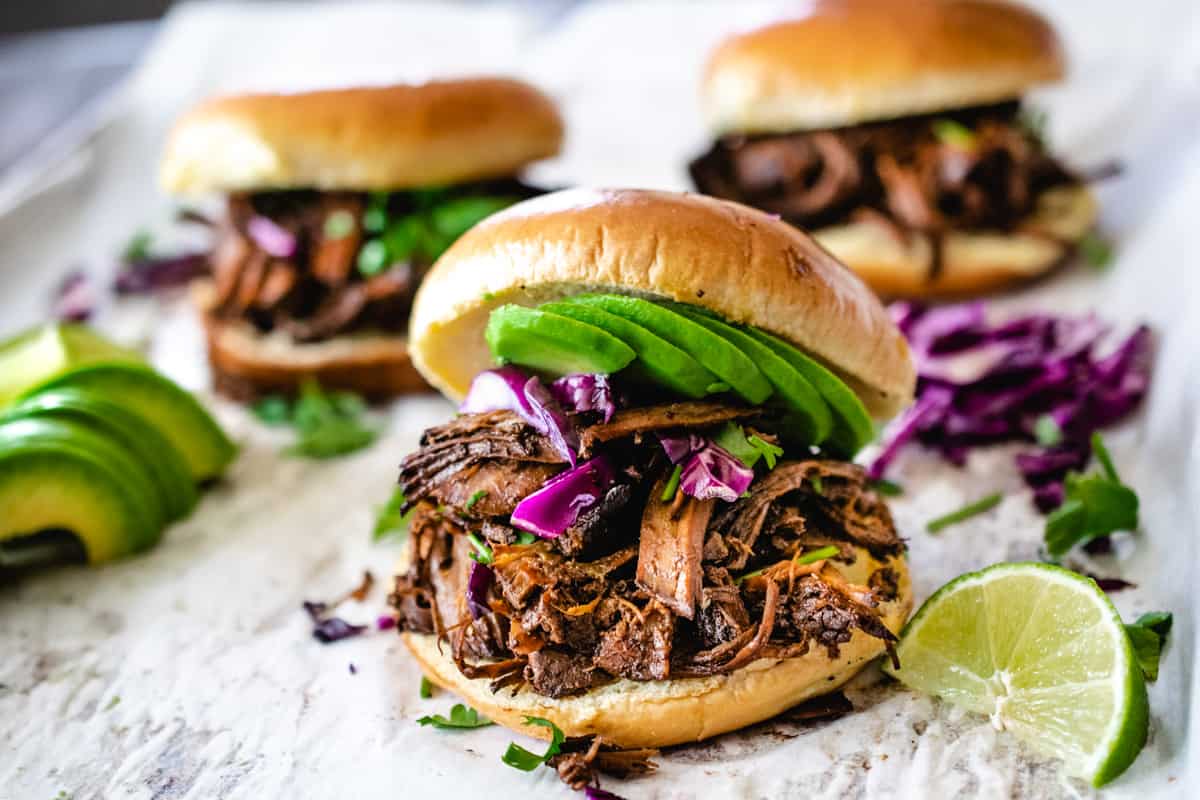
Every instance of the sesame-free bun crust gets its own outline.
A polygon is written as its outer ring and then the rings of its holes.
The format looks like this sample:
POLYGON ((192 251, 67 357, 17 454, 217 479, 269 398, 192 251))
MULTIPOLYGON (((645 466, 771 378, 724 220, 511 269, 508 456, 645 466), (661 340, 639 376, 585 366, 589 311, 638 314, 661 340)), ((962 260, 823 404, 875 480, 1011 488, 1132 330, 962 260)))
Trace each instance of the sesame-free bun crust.
POLYGON ((488 218, 458 240, 426 276, 413 305, 409 336, 414 365, 431 384, 456 400, 463 396, 475 374, 494 365, 483 334, 490 311, 505 303, 528 305, 586 292, 613 292, 693 304, 713 311, 734 322, 753 325, 784 338, 838 372, 877 417, 892 416, 911 401, 916 375, 906 342, 875 295, 860 280, 806 234, 762 212, 742 205, 693 194, 637 190, 568 190, 525 201, 488 218))
POLYGON ((513 175, 528 163, 557 154, 561 145, 564 125, 551 99, 530 85, 509 79, 476 78, 407 85, 355 88, 287 94, 245 94, 210 99, 180 118, 168 140, 159 173, 163 187, 174 194, 299 188, 359 190, 390 190, 451 184, 513 175))
MULTIPOLYGON (((569 736, 601 735, 605 742, 624 748, 659 747, 698 741, 765 720, 811 698, 835 691, 885 650, 881 641, 856 630, 848 643, 840 646, 837 659, 831 659, 823 647, 815 645, 803 656, 787 659, 760 659, 731 674, 660 681, 617 680, 579 696, 557 699, 542 696, 529 689, 491 691, 487 679, 467 679, 456 667, 445 644, 440 650, 434 636, 404 633, 402 638, 431 681, 457 694, 486 717, 526 735, 549 739, 548 729, 522 724, 526 715, 549 719, 569 736)), ((899 576, 897 599, 881 607, 884 623, 898 633, 912 607, 910 579, 903 556, 888 562, 899 576)), ((859 564, 870 558, 864 550, 859 550, 859 564)))
POLYGON ((805 17, 775 23, 727 38, 712 54, 703 79, 702 98, 711 127, 718 133, 765 133, 830 128, 1015 99, 1036 85, 1061 79, 1066 69, 1061 44, 1047 21, 1029 9, 997 0, 818 0, 805 17))
POLYGON ((193 299, 200 309, 214 386, 219 393, 240 402, 250 402, 272 394, 294 394, 305 380, 314 379, 325 389, 351 391, 373 402, 381 402, 402 394, 428 391, 429 387, 413 367, 404 335, 382 333, 357 333, 312 343, 296 343, 284 332, 261 333, 245 321, 220 319, 209 312, 209 300, 212 293, 208 282, 201 281, 192 288, 193 299))
POLYGON ((1087 187, 1083 185, 1050 189, 1038 197, 1038 208, 1012 232, 986 232, 952 231, 944 236, 942 264, 933 276, 933 245, 927 236, 914 233, 905 240, 877 222, 859 221, 815 231, 814 237, 864 279, 871 288, 885 297, 938 298, 977 295, 1038 278, 1066 260, 1080 239, 1093 227, 1097 216, 1097 202, 1087 187))

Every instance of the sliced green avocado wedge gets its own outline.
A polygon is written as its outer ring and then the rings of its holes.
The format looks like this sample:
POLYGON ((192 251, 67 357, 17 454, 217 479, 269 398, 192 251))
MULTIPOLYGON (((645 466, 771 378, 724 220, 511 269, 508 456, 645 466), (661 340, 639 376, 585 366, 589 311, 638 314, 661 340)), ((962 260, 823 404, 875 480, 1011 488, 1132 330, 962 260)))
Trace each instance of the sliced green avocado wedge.
POLYGON ((553 302, 540 305, 538 309, 586 323, 606 331, 630 346, 638 355, 631 368, 638 368, 647 380, 690 398, 699 399, 709 393, 708 388, 718 381, 717 377, 694 358, 668 341, 635 323, 594 306, 564 302, 553 302))
POLYGON ((789 412, 794 424, 800 428, 798 439, 806 444, 820 444, 831 434, 833 419, 829 407, 823 398, 803 375, 769 347, 738 328, 681 304, 670 304, 670 308, 725 339, 751 358, 770 382, 789 412))
POLYGON ((236 454, 236 448, 209 414, 193 396, 166 378, 148 368, 131 364, 102 364, 76 368, 37 387, 25 396, 30 397, 45 391, 72 388, 111 398, 155 427, 182 455, 195 482, 202 482, 219 476, 236 454))
POLYGON ((728 341, 691 320, 667 308, 642 299, 617 295, 579 295, 564 302, 596 307, 644 327, 692 356, 751 405, 760 405, 773 393, 772 385, 763 375, 752 359, 728 341))
POLYGON ((41 383, 64 371, 84 364, 115 361, 144 363, 140 355, 114 344, 82 325, 59 323, 28 330, 0 344, 0 408, 4 407, 31 387, 41 383))
POLYGON ((33 417, 64 419, 80 422, 115 439, 147 466, 170 519, 175 520, 186 516, 194 507, 198 498, 195 482, 181 453, 153 426, 137 414, 93 391, 68 387, 41 392, 19 403, 7 412, 6 418, 33 417))
POLYGON ((743 331, 770 348, 806 378, 827 403, 833 415, 833 428, 828 441, 838 450, 851 457, 875 438, 874 424, 861 400, 844 382, 830 371, 791 345, 758 329, 747 327, 743 331))
POLYGON ((635 351, 617 337, 593 325, 541 310, 514 305, 503 305, 491 312, 485 332, 485 338, 494 356, 503 363, 513 363, 556 375, 580 373, 615 373, 629 365, 636 357, 635 351))
POLYGON ((0 541, 49 530, 68 529, 81 539, 90 562, 96 563, 149 548, 159 540, 164 524, 164 514, 147 471, 131 453, 115 441, 81 423, 57 419, 23 418, 0 423, 0 505, 5 512, 0 521, 0 541))

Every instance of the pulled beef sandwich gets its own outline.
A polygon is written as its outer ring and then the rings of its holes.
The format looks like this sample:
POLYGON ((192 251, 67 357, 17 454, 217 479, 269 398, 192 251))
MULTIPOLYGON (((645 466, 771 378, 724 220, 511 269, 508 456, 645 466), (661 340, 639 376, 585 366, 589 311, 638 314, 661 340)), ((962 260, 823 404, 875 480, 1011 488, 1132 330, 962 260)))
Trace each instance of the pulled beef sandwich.
POLYGON ((214 226, 210 279, 198 285, 194 294, 204 320, 216 388, 244 401, 269 393, 293 391, 304 379, 316 378, 323 386, 354 391, 376 400, 426 388, 411 364, 405 334, 415 289, 436 258, 475 222, 506 206, 541 192, 517 178, 526 164, 558 153, 564 128, 552 101, 532 87, 513 80, 480 78, 382 87, 223 97, 204 103, 182 117, 168 140, 160 177, 167 191, 183 194, 225 194, 226 212, 214 226))
POLYGON ((891 646, 912 604, 904 550, 886 505, 849 457, 874 435, 871 415, 889 417, 910 402, 915 374, 904 339, 868 288, 806 235, 754 209, 701 196, 658 192, 579 190, 533 199, 493 216, 459 240, 438 262, 418 294, 410 331, 414 363, 430 383, 462 403, 457 418, 423 433, 420 449, 403 460, 400 481, 411 513, 410 546, 391 598, 406 643, 431 680, 458 693, 488 717, 517 729, 526 715, 549 719, 569 736, 597 735, 610 744, 633 749, 693 741, 751 724, 836 688, 891 646))
POLYGON ((802 227, 883 295, 928 296, 977 293, 1041 275, 1066 259, 1095 223, 1097 206, 1083 179, 1048 152, 1035 117, 1022 109, 1022 95, 1033 86, 1062 78, 1064 62, 1059 41, 1047 22, 1027 9, 994 0, 818 0, 804 18, 779 22, 726 39, 710 56, 703 85, 703 102, 718 140, 689 167, 695 185, 706 194, 752 205, 802 227))

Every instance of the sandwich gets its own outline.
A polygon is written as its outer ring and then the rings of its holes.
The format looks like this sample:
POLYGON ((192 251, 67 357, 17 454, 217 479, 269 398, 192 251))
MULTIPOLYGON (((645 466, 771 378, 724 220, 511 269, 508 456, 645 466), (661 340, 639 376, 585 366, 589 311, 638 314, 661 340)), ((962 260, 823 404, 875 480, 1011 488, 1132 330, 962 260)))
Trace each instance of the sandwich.
POLYGON ((400 483, 410 515, 408 548, 389 599, 405 642, 430 680, 457 693, 486 717, 518 730, 527 716, 548 719, 568 737, 597 736, 612 747, 645 748, 698 740, 769 718, 807 699, 835 691, 872 660, 889 650, 913 602, 905 552, 886 504, 850 456, 873 437, 873 418, 891 417, 910 401, 915 379, 907 345, 878 300, 858 279, 804 233, 755 209, 698 195, 632 190, 569 190, 525 201, 478 224, 441 257, 418 292, 409 330, 414 365, 431 384, 462 405, 455 419, 427 430, 401 467, 400 483))
POLYGON ((161 184, 175 194, 220 194, 226 197, 225 213, 214 224, 210 279, 197 285, 193 294, 203 318, 215 387, 232 398, 249 401, 266 394, 293 392, 305 379, 377 400, 426 388, 411 363, 404 335, 415 289, 436 258, 472 224, 501 208, 541 192, 518 178, 524 166, 559 152, 563 124, 553 102, 533 87, 513 80, 482 78, 289 94, 255 94, 223 97, 206 102, 181 117, 169 138, 161 166, 161 184))
POLYGON ((1050 24, 1030 10, 998 0, 818 0, 806 15, 732 36, 719 45, 709 58, 703 82, 703 103, 717 141, 689 166, 693 182, 703 193, 752 205, 813 232, 815 238, 883 295, 918 297, 979 293, 1040 276, 1067 259, 1096 222, 1097 206, 1084 178, 1050 154, 1043 137, 1044 117, 1022 106, 1022 97, 1033 86, 1059 80, 1065 72, 1062 48, 1050 24))

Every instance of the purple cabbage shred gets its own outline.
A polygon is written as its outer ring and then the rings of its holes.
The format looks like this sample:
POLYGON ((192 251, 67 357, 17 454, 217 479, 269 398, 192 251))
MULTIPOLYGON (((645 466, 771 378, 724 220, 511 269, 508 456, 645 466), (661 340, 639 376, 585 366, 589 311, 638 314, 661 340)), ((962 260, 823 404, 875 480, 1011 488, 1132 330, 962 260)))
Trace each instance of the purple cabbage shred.
POLYGON ((81 271, 74 271, 63 280, 55 294, 52 315, 57 320, 72 322, 83 322, 89 319, 95 310, 96 298, 95 288, 88 276, 81 271))
POLYGON ((615 477, 615 471, 606 457, 598 456, 552 478, 537 491, 523 499, 513 511, 510 521, 513 526, 544 538, 556 538, 574 524, 580 512, 596 504, 607 492, 615 477))
POLYGON ((368 626, 351 624, 338 617, 328 617, 317 622, 313 629, 313 637, 323 644, 331 643, 362 635, 366 631, 368 626))
POLYGON ((587 800, 624 800, 620 796, 596 786, 588 786, 584 787, 584 795, 587 800))
POLYGON ((492 612, 487 601, 487 594, 494 580, 494 571, 486 565, 472 560, 468 577, 466 597, 468 609, 473 619, 477 619, 492 612))
POLYGON ((595 412, 601 414, 604 422, 610 421, 617 407, 608 377, 602 374, 576 374, 560 378, 552 383, 550 390, 552 395, 562 407, 574 413, 595 412))
POLYGON ((754 470, 711 440, 693 434, 679 437, 659 436, 660 442, 672 463, 682 466, 679 488, 685 494, 700 500, 719 499, 733 503, 747 490, 754 478, 754 470))
POLYGON ((144 294, 186 286, 194 279, 208 274, 210 270, 208 256, 204 253, 185 253, 179 255, 157 258, 151 258, 130 263, 116 276, 113 287, 116 293, 122 295, 144 294))
POLYGON ((297 241, 294 234, 269 218, 261 215, 255 215, 247 223, 246 232, 264 252, 278 258, 289 258, 296 254, 297 246, 297 241))
POLYGON ((475 377, 467 394, 459 408, 460 413, 482 413, 495 410, 512 410, 537 430, 548 437, 556 450, 574 466, 579 445, 578 432, 554 396, 536 376, 530 377, 515 367, 505 366, 482 372, 475 377))
POLYGON ((1105 353, 1110 328, 1091 315, 1075 318, 1036 313, 997 323, 988 322, 982 302, 930 308, 910 301, 891 304, 889 313, 908 339, 918 366, 917 402, 885 432, 883 448, 869 469, 872 478, 881 478, 900 451, 914 440, 936 451, 953 463, 962 464, 972 448, 1006 442, 1036 443, 1035 431, 1041 417, 1051 417, 1062 436, 1016 455, 1016 466, 1033 493, 1035 505, 1046 514, 1063 503, 1063 480, 1068 472, 1083 470, 1091 456, 1090 437, 1097 430, 1120 422, 1141 404, 1149 385, 1152 348, 1152 333, 1143 325, 1105 353))

